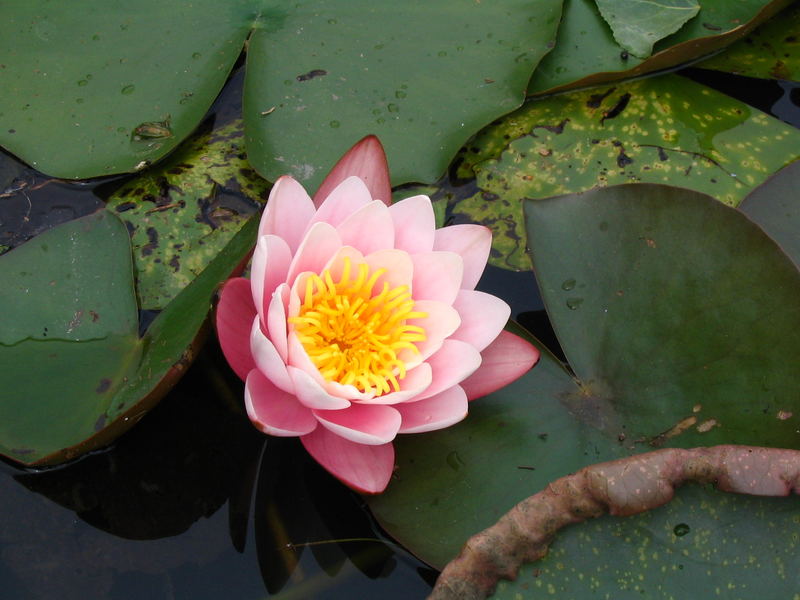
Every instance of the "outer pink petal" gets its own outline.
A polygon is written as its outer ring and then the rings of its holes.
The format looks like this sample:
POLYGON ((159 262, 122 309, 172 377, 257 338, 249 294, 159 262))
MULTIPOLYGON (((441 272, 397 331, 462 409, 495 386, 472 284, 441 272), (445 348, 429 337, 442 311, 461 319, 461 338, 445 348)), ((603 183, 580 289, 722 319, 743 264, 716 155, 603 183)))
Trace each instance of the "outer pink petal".
POLYGON ((327 412, 337 412, 346 409, 351 406, 349 400, 333 395, 326 391, 322 385, 306 372, 290 365, 288 369, 289 374, 294 384, 297 398, 301 403, 309 408, 325 410, 327 412))
POLYGON ((331 191, 349 176, 356 176, 364 181, 373 199, 379 200, 388 205, 391 201, 391 187, 387 160, 383 147, 376 136, 371 135, 362 139, 349 150, 337 163, 325 178, 314 197, 314 202, 318 207, 331 191))
POLYGON ((398 433, 420 433, 444 428, 459 422, 468 414, 468 402, 466 394, 460 386, 456 385, 435 396, 415 402, 401 404, 396 407, 402 417, 402 425, 398 433))
POLYGON ((391 406, 381 405, 352 404, 349 408, 342 410, 313 410, 314 414, 323 426, 337 435, 359 444, 374 445, 384 444, 393 440, 401 426, 401 417, 397 410, 391 406))
POLYGON ((320 273, 331 258, 342 246, 341 240, 337 231, 332 225, 322 222, 313 224, 302 241, 293 259, 288 272, 287 281, 291 286, 298 274, 307 271, 320 273))
POLYGON ((461 320, 461 326, 452 334, 451 339, 458 339, 471 344, 480 351, 487 347, 497 336, 506 324, 510 315, 510 308, 506 302, 496 296, 475 290, 460 290, 458 295, 453 305, 459 313, 461 320))
POLYGON ((399 357, 411 368, 423 361, 441 348, 443 341, 453 333, 462 323, 456 310, 450 305, 435 301, 423 300, 415 303, 414 310, 427 313, 425 318, 408 320, 409 324, 421 326, 425 331, 427 337, 424 341, 416 343, 419 353, 402 350, 399 357))
POLYGON ((294 394, 294 385, 287 371, 286 364, 271 341, 263 334, 259 317, 254 317, 250 337, 250 350, 258 369, 275 385, 290 394, 294 394))
POLYGON ((489 394, 514 381, 530 369, 539 359, 540 353, 533 345, 519 337, 507 331, 502 331, 495 340, 482 353, 482 364, 476 372, 461 383, 470 400, 489 394))
POLYGON ((382 492, 387 486, 394 468, 394 449, 391 443, 379 445, 364 445, 355 443, 345 439, 322 427, 318 427, 315 431, 300 438, 306 449, 316 461, 334 476, 350 487, 359 492, 373 494, 382 492))
POLYGON ((434 300, 449 304, 453 303, 460 289, 463 273, 463 261, 458 254, 451 252, 427 252, 410 255, 414 264, 413 287, 413 297, 417 300, 434 300))
POLYGON ((328 196, 321 203, 310 223, 325 222, 333 226, 337 227, 354 213, 373 200, 371 194, 363 181, 357 177, 348 177, 332 190, 328 196))
POLYGON ((427 364, 431 365, 433 377, 431 385, 418 397, 421 399, 428 398, 444 391, 458 384, 475 372, 481 364, 481 356, 478 350, 469 344, 458 340, 446 339, 440 350, 427 359, 427 364))
POLYGON ((291 251, 285 240, 275 235, 266 235, 259 238, 252 258, 250 278, 253 299, 263 323, 266 325, 267 310, 270 303, 273 291, 285 280, 292 257, 291 251))
POLYGON ((404 402, 413 401, 427 389, 433 380, 433 375, 431 366, 426 363, 422 363, 414 368, 408 370, 406 375, 403 379, 399 380, 400 389, 396 392, 392 392, 366 400, 358 402, 362 404, 385 404, 392 405, 404 402))
POLYGON ((284 362, 288 362, 288 347, 287 336, 288 334, 286 316, 290 292, 288 284, 282 283, 274 292, 270 301, 267 313, 267 328, 270 339, 275 346, 281 358, 284 362))
POLYGON ((395 248, 407 251, 412 253, 432 251, 434 245, 435 217, 430 199, 422 194, 404 199, 392 205, 389 209, 395 226, 395 248))
POLYGON ((378 250, 394 248, 394 225, 388 209, 382 202, 376 200, 364 206, 348 217, 337 227, 343 244, 355 247, 364 254, 368 254, 378 250))
POLYGON ((490 253, 492 237, 491 232, 486 226, 468 224, 450 226, 439 229, 435 232, 434 250, 446 250, 458 253, 464 259, 464 272, 462 284, 462 289, 474 289, 484 270, 490 253))
POLYGON ((294 396, 283 391, 276 387, 262 374, 257 370, 253 370, 247 378, 245 389, 245 405, 249 418, 258 429, 265 433, 277 436, 296 436, 308 434, 316 428, 318 423, 311 410, 301 405, 294 396))
POLYGON ((250 333, 253 320, 257 313, 252 299, 250 281, 243 278, 233 278, 226 281, 221 290, 220 297, 216 310, 216 327, 221 348, 230 366, 242 380, 246 379, 249 372, 257 367, 250 351, 250 333))
POLYGON ((261 220, 259 228, 259 236, 270 234, 277 235, 285 240, 293 254, 297 250, 308 225, 315 212, 314 205, 304 188, 290 176, 282 176, 274 184, 261 220))

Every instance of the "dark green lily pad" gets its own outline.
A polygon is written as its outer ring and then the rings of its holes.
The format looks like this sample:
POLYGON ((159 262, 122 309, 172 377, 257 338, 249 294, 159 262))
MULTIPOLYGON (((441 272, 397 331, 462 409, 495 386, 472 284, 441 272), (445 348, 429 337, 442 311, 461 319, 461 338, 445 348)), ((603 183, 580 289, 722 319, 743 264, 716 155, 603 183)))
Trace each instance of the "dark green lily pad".
POLYGON ((98 1, 83 5, 79 14, 68 4, 38 0, 13 5, 0 23, 0 54, 3 58, 4 95, 0 96, 0 144, 45 173, 64 178, 80 178, 139 170, 168 154, 197 125, 219 91, 249 36, 244 106, 249 156, 254 167, 270 180, 288 172, 314 189, 337 158, 363 135, 378 134, 386 147, 395 182, 435 180, 468 137, 483 125, 522 104, 528 79, 540 59, 551 48, 560 15, 561 0, 543 0, 534 6, 521 0, 476 3, 459 0, 438 0, 403 7, 360 0, 304 1, 290 4, 260 0, 237 0, 222 3, 209 0, 145 0, 113 5, 98 1))
POLYGON ((702 191, 729 205, 737 205, 751 190, 784 165, 800 157, 800 131, 744 104, 677 75, 663 76, 533 100, 476 136, 462 154, 457 175, 465 180, 475 174, 478 192, 454 205, 454 213, 490 226, 494 232, 492 264, 518 270, 529 268, 521 202, 527 198, 539 198, 582 191, 593 187, 630 182, 664 183, 702 191))
POLYGON ((244 152, 242 121, 236 121, 218 130, 192 138, 158 167, 150 169, 115 192, 108 201, 108 208, 116 212, 131 232, 140 307, 144 309, 162 309, 207 266, 251 216, 257 212, 267 197, 269 184, 249 166, 244 152))
MULTIPOLYGON (((492 523, 518 501, 542 489, 551 480, 588 464, 657 447, 740 443, 800 447, 795 366, 800 358, 800 322, 800 273, 778 246, 739 211, 696 192, 638 183, 595 190, 578 195, 526 202, 531 250, 541 291, 557 334, 577 381, 547 353, 532 371, 508 387, 473 403, 466 421, 444 431, 399 439, 396 477, 385 494, 368 500, 380 523, 421 558, 441 567, 470 535, 492 523)), ((543 580, 546 593, 555 594, 567 577, 580 579, 574 586, 605 590, 611 597, 646 580, 649 592, 658 594, 656 582, 672 593, 696 583, 698 564, 672 570, 668 562, 674 555, 655 541, 668 536, 661 523, 652 534, 635 532, 641 520, 612 520, 600 529, 575 529, 566 543, 581 551, 632 544, 629 563, 603 551, 595 558, 557 555, 547 571, 564 571, 557 580, 543 580), (594 572, 611 555, 618 578, 594 572)), ((771 527, 791 534, 798 511, 794 505, 780 518, 763 508, 773 504, 721 495, 698 500, 689 494, 666 514, 670 529, 686 523, 696 535, 684 536, 693 546, 688 560, 707 564, 705 576, 723 590, 732 576, 730 570, 715 571, 714 564, 729 557, 709 531, 725 531, 732 541, 743 539, 742 546, 729 546, 731 555, 746 563, 751 555, 770 556, 775 538, 754 533, 771 527), (749 522, 740 539, 730 532, 745 513, 749 522)), ((537 584, 528 574, 512 591, 522 594, 537 584)))
POLYGON ((696 64, 698 67, 734 73, 752 77, 797 80, 800 76, 800 6, 795 4, 784 11, 776 18, 760 26, 750 35, 732 45, 720 54, 696 64))
POLYGON ((635 56, 643 59, 649 57, 652 53, 654 43, 676 32, 699 12, 700 6, 696 0, 653 0, 643 1, 617 0, 595 0, 601 15, 611 28, 615 39, 618 44, 635 56))
POLYGON ((757 26, 766 21, 790 4, 791 0, 745 0, 734 2, 727 0, 703 0, 699 14, 677 32, 656 43, 653 56, 645 59, 638 58, 622 48, 616 41, 592 0, 565 0, 564 12, 555 48, 539 65, 531 79, 528 90, 530 95, 602 84, 674 67, 719 50, 745 36, 757 26))

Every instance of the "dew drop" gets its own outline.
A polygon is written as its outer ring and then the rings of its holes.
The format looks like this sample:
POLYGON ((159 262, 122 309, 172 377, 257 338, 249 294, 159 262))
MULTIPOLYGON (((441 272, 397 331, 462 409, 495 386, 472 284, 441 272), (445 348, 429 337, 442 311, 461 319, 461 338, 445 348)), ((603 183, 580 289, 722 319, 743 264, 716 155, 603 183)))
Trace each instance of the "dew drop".
POLYGON ((567 307, 571 310, 577 310, 584 301, 584 298, 567 298, 566 303, 567 307))
POLYGON ((88 80, 86 79, 82 79, 77 82, 77 85, 81 87, 88 85, 88 80))
POLYGON ((98 41, 100 40, 100 36, 97 34, 96 34, 92 36, 92 40, 94 41, 98 41))
POLYGON ((576 283, 576 279, 568 279, 563 282, 561 286, 563 290, 567 291, 571 290, 575 287, 576 283))
POLYGON ((121 90, 122 95, 128 95, 132 94, 135 90, 135 85, 130 84, 132 85, 128 85, 124 86, 121 90))
POLYGON ((85 102, 84 98, 77 98, 76 101, 76 103, 81 104, 85 102))
POLYGON ((447 56, 447 52, 445 51, 439 51, 438 54, 439 57, 443 57, 447 56))
POLYGON ((376 123, 381 124, 385 123, 385 119, 383 117, 379 117, 381 118, 376 119, 376 123))
POLYGON ((328 24, 334 25, 338 23, 338 22, 336 19, 332 18, 327 20, 328 24))
POLYGON ((397 90, 395 93, 395 97, 399 99, 405 98, 407 96, 406 92, 405 92, 401 90, 397 90))
POLYGON ((201 58, 202 54, 199 52, 195 52, 192 54, 192 58, 196 60, 197 59, 201 58))
POLYGON ((340 122, 336 120, 332 120, 329 124, 331 128, 336 128, 340 127, 340 122))
POLYGON ((447 455, 446 459, 447 465, 454 470, 459 470, 465 464, 459 455, 457 451, 452 451, 447 455))
POLYGON ((381 109, 376 108, 372 110, 372 114, 378 116, 376 115, 380 115, 382 111, 381 110, 381 109))
POLYGON ((126 133, 126 131, 127 131, 125 127, 119 126, 116 131, 119 133, 126 133))
POLYGON ((387 106, 388 111, 394 113, 399 112, 399 106, 395 104, 391 103, 387 106))
POLYGON ((680 537, 684 536, 690 532, 690 528, 688 524, 684 523, 680 523, 674 527, 673 532, 676 536, 680 537))

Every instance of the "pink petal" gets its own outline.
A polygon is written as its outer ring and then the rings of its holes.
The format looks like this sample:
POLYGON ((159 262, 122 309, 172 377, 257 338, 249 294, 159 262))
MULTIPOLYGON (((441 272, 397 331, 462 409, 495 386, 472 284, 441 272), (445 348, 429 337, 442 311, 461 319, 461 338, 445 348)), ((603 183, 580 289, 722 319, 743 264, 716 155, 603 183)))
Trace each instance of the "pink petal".
POLYGON ((296 436, 308 434, 316 428, 318 423, 311 410, 301 405, 294 396, 277 388, 261 373, 257 370, 253 370, 247 378, 245 389, 245 404, 248 415, 255 426, 264 433, 277 436, 296 436))
POLYGON ((314 205, 304 188, 290 176, 282 176, 275 183, 270 193, 267 205, 262 216, 259 228, 259 237, 269 234, 274 234, 284 239, 293 253, 297 251, 305 231, 315 212, 314 205))
POLYGON ((506 302, 496 296, 475 290, 461 290, 453 304, 461 318, 461 326, 452 334, 451 339, 456 339, 464 341, 470 344, 480 351, 487 347, 497 336, 506 324, 510 315, 510 308, 506 302))
POLYGON ((342 275, 346 258, 350 260, 351 266, 351 276, 358 271, 353 268, 364 261, 364 256, 360 251, 353 247, 348 245, 343 245, 336 253, 326 265, 323 269, 329 271, 334 281, 339 281, 342 275))
POLYGON ((319 222, 324 222, 336 227, 361 208, 374 200, 364 182, 357 177, 348 177, 332 190, 320 205, 310 223, 312 225, 319 222))
POLYGON ((390 406, 382 405, 374 405, 354 404, 343 410, 313 410, 314 414, 323 426, 337 435, 359 444, 378 445, 392 441, 396 435, 401 424, 400 415, 396 409, 390 406))
POLYGON ((270 301, 267 313, 267 328, 270 339, 275 346, 281 358, 284 362, 288 362, 288 345, 287 338, 288 332, 287 328, 286 313, 290 292, 288 284, 282 283, 274 292, 270 301))
POLYGON ((294 393, 294 385, 287 371, 286 365, 275 346, 262 332, 260 319, 254 316, 250 339, 250 349, 258 369, 276 386, 289 393, 294 393))
POLYGON ((266 235, 259 238, 252 259, 250 278, 253 300, 265 325, 267 310, 274 290, 285 281, 289 266, 292 259, 292 254, 285 240, 275 235, 266 235))
POLYGON ((461 383, 469 399, 472 400, 491 393, 512 382, 529 370, 539 359, 540 354, 537 348, 525 340, 511 333, 504 330, 498 336, 482 353, 482 363, 477 371, 461 383))
POLYGON ((464 273, 461 289, 474 289, 480 278, 486 265, 491 247, 492 235, 488 228, 480 225, 462 224, 436 229, 433 249, 451 251, 461 255, 464 261, 464 273))
POLYGON ((342 246, 341 240, 337 231, 331 224, 319 222, 311 226, 308 232, 302 241, 291 263, 286 280, 291 285, 300 273, 308 271, 316 273, 320 273, 331 258, 342 246))
POLYGON ((426 337, 424 341, 415 343, 420 353, 402 350, 399 357, 405 361, 406 365, 411 367, 415 366, 426 359, 441 348, 443 341, 453 333, 460 326, 461 320, 456 310, 452 306, 436 301, 422 300, 415 303, 414 311, 428 313, 425 318, 408 320, 408 324, 420 326, 425 330, 426 337))
POLYGON ((348 217, 337 227, 343 244, 355 247, 365 255, 378 250, 394 248, 394 225, 388 209, 382 202, 376 200, 364 206, 348 217))
POLYGON ((216 310, 216 327, 219 340, 223 353, 234 372, 244 381, 247 377, 248 373, 256 367, 255 361, 251 354, 249 342, 252 322, 257 313, 252 297, 250 281, 244 278, 231 278, 225 282, 220 293, 220 297, 216 310))
POLYGON ((433 379, 433 373, 430 365, 423 362, 417 366, 408 370, 405 377, 399 380, 399 391, 389 393, 358 402, 362 404, 382 404, 393 405, 399 403, 413 401, 425 391, 430 385, 433 379))
POLYGON ((453 303, 460 289, 463 273, 463 261, 459 255, 452 252, 426 252, 411 255, 414 266, 413 285, 413 296, 415 300, 434 300, 449 304, 453 303))
POLYGON ((462 420, 466 417, 468 410, 468 402, 466 394, 460 386, 456 385, 432 397, 415 402, 401 404, 396 407, 402 417, 402 425, 398 433, 420 433, 445 428, 462 420))
POLYGON ((384 282, 389 283, 390 287, 405 285, 411 289, 413 278, 413 263, 409 254, 404 251, 393 249, 380 250, 365 256, 364 261, 369 265, 371 273, 380 268, 385 268, 386 272, 376 280, 373 290, 380 290, 384 282))
POLYGON ((303 370, 289 365, 288 371, 295 387, 295 393, 299 401, 308 408, 325 410, 327 412, 338 412, 351 406, 349 400, 331 394, 313 377, 303 370))
POLYGON ((428 398, 455 386, 475 372, 481 364, 481 356, 478 350, 469 344, 458 340, 445 339, 441 349, 427 359, 427 363, 432 367, 432 384, 418 397, 421 399, 428 398))
POLYGON ((394 449, 391 443, 380 445, 364 445, 355 443, 345 439, 322 427, 318 427, 315 431, 300 438, 307 451, 325 469, 344 483, 359 492, 374 494, 382 492, 387 486, 394 468, 394 449))
POLYGON ((411 253, 432 251, 434 245, 435 217, 430 199, 422 194, 404 199, 392 205, 389 209, 395 226, 395 248, 407 251, 411 253))
POLYGON ((364 138, 354 145, 337 163, 325 178, 314 197, 314 203, 318 206, 333 190, 337 186, 349 176, 356 176, 364 181, 373 199, 379 200, 388 205, 391 201, 391 187, 387 159, 383 148, 377 137, 371 135, 364 138))

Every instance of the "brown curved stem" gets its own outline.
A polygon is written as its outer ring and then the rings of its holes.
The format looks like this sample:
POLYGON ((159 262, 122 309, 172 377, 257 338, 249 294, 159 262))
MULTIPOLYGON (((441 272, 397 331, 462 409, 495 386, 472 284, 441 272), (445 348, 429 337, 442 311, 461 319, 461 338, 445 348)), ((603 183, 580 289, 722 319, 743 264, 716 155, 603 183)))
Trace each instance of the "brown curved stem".
POLYGON ((562 527, 608 513, 619 516, 633 515, 665 504, 673 498, 675 488, 686 482, 712 483, 722 491, 765 496, 783 496, 800 492, 800 451, 795 450, 729 445, 708 448, 680 449, 665 449, 589 466, 549 484, 547 488, 520 502, 492 526, 469 539, 458 556, 446 566, 428 600, 456 599, 463 600, 485 598, 492 594, 499 578, 514 579, 521 564, 537 560, 545 555, 556 532, 562 527))

